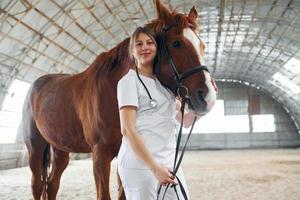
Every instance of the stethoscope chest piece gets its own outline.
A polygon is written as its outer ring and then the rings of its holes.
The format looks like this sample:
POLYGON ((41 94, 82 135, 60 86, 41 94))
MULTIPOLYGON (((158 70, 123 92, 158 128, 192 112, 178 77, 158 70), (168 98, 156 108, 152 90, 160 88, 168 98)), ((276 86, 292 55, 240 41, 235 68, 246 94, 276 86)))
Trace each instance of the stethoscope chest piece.
POLYGON ((150 107, 155 108, 157 107, 158 103, 155 99, 150 99, 150 107))

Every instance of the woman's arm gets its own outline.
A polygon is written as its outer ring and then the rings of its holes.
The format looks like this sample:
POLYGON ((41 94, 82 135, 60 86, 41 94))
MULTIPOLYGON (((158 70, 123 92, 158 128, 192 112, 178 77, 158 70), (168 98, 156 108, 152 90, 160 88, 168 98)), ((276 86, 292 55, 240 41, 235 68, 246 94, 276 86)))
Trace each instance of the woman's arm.
POLYGON ((134 106, 125 106, 120 109, 120 114, 121 128, 123 136, 127 138, 132 148, 138 157, 152 170, 154 174, 161 184, 174 183, 174 177, 167 168, 160 165, 155 161, 151 153, 147 148, 143 140, 140 135, 137 131, 135 126, 136 118, 136 107, 134 106))
MULTIPOLYGON (((186 112, 184 113, 183 122, 183 126, 184 128, 188 128, 192 125, 195 115, 191 112, 186 112)), ((180 100, 176 99, 176 119, 180 124, 181 122, 182 114, 180 108, 181 108, 181 104, 180 100)), ((197 116, 197 120, 201 118, 197 116)), ((186 106, 187 108, 187 105, 186 106)))

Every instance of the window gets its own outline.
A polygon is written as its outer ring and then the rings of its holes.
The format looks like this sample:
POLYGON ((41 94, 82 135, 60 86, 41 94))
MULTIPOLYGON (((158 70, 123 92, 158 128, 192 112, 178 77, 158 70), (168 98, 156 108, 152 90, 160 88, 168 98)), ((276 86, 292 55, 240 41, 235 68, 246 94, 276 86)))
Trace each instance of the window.
MULTIPOLYGON (((217 100, 215 105, 209 113, 197 121, 194 128, 193 133, 232 133, 245 132, 249 132, 249 119, 248 115, 225 115, 224 112, 224 100, 217 100)), ((189 129, 183 129, 184 134, 185 133, 189 133, 189 129)))
MULTIPOLYGON (((217 100, 215 105, 211 111, 196 122, 192 133, 250 133, 249 120, 249 115, 224 115, 224 100, 217 100)), ((261 114, 259 115, 251 115, 252 119, 253 132, 275 132, 275 123, 273 114, 261 114)), ((189 133, 189 128, 187 129, 183 129, 183 133, 189 133)))
POLYGON ((247 115, 248 113, 248 99, 246 98, 244 99, 226 100, 225 101, 225 115, 247 115))
POLYGON ((270 114, 265 114, 267 115, 254 115, 250 116, 252 117, 253 128, 253 132, 274 132, 275 130, 274 115, 270 114))
POLYGON ((15 141, 21 120, 22 114, 22 109, 24 101, 30 85, 29 83, 21 81, 16 79, 12 83, 4 100, 3 104, 2 109, 0 112, 0 143, 14 143, 15 141))

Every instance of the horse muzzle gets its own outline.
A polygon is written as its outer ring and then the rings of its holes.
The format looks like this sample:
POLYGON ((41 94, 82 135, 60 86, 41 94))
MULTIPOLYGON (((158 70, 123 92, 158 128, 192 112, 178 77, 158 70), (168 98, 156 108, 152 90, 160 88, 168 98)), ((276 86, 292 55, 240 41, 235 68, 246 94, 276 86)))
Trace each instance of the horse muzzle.
POLYGON ((194 93, 195 94, 190 96, 188 101, 187 102, 189 108, 194 114, 198 116, 202 116, 206 114, 211 110, 215 103, 216 99, 216 92, 214 91, 207 93, 206 93, 202 90, 198 90, 194 93))
POLYGON ((194 114, 199 115, 203 115, 207 113, 207 103, 203 94, 201 91, 197 91, 195 95, 190 96, 188 103, 188 105, 189 109, 193 111, 194 114))

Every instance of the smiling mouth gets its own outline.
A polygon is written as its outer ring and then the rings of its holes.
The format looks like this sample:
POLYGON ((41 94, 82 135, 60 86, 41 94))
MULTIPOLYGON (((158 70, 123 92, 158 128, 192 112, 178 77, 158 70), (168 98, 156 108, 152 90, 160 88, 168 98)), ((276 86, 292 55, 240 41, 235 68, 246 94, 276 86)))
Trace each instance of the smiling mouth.
POLYGON ((139 55, 145 56, 148 56, 152 54, 150 53, 143 53, 139 55))

